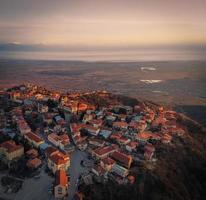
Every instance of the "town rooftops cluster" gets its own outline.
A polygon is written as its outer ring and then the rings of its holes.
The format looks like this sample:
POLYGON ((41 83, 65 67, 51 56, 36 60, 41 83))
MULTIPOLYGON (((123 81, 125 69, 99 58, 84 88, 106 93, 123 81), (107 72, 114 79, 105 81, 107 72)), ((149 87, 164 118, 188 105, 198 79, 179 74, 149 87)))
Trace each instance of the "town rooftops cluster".
MULTIPOLYGON (((6 96, 11 104, 11 110, 9 114, 11 117, 11 123, 14 128, 15 133, 21 141, 18 146, 12 139, 0 144, 0 155, 10 161, 18 158, 24 156, 24 150, 25 140, 31 147, 25 154, 27 158, 27 168, 37 168, 43 164, 39 154, 45 155, 46 163, 49 169, 55 176, 54 193, 57 198, 64 198, 68 193, 69 181, 66 173, 70 165, 70 153, 76 149, 83 151, 90 155, 92 165, 85 162, 81 165, 88 165, 91 169, 90 175, 94 180, 111 179, 116 181, 117 183, 134 182, 135 178, 131 173, 133 166, 140 163, 152 163, 156 159, 156 150, 160 141, 165 145, 170 145, 173 141, 173 136, 183 137, 186 133, 186 129, 178 123, 178 114, 173 111, 164 109, 163 107, 155 107, 143 102, 136 102, 136 105, 129 106, 123 104, 120 98, 105 91, 101 91, 62 93, 55 91, 51 91, 39 86, 29 84, 15 87, 1 94, 6 96)), ((10 132, 3 130, 4 134, 10 132)), ((2 118, 1 122, 6 122, 2 118)))

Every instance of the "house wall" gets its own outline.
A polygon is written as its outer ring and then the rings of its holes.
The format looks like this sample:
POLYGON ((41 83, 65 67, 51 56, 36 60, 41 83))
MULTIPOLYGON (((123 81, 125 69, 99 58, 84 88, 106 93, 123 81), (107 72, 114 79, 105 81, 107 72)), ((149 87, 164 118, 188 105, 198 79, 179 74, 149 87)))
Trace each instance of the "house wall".
POLYGON ((70 165, 70 161, 67 162, 67 163, 59 165, 56 165, 52 160, 48 159, 48 167, 53 173, 54 174, 55 174, 57 170, 62 170, 67 171, 70 165))
POLYGON ((65 186, 58 185, 54 187, 54 192, 55 198, 62 198, 66 196, 68 192, 67 187, 65 186))
POLYGON ((24 148, 23 147, 13 152, 8 153, 6 150, 7 149, 1 148, 0 149, 0 155, 4 155, 8 161, 10 161, 16 158, 21 158, 19 157, 23 156, 24 152, 24 148))

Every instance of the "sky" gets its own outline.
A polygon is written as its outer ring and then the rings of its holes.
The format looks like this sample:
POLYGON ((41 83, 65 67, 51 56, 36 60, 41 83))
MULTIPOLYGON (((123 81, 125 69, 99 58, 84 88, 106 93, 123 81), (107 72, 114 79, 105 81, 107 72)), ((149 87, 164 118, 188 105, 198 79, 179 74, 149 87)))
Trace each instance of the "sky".
POLYGON ((170 50, 193 52, 193 54, 205 54, 206 44, 206 0, 103 0, 7 0, 0 0, 0 52, 11 51, 50 51, 65 52, 74 50, 77 51, 81 50, 94 51, 102 50, 107 51, 136 51, 141 49, 154 50, 158 51, 163 49, 170 50))

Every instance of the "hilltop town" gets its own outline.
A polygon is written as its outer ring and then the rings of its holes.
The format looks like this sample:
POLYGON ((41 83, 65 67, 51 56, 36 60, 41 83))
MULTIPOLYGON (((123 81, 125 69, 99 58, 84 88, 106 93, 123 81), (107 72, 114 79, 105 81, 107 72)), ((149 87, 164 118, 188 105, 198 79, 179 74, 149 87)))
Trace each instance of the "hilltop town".
POLYGON ((50 199, 54 198, 59 199, 84 199, 85 195, 83 189, 84 185, 102 184, 111 181, 115 184, 121 185, 134 184, 137 178, 138 166, 143 166, 147 169, 155 169, 157 160, 161 159, 156 152, 157 147, 161 145, 173 146, 173 138, 184 138, 188 131, 186 127, 180 121, 180 115, 172 110, 148 103, 111 94, 106 91, 102 91, 62 93, 55 91, 50 91, 45 88, 36 85, 28 84, 24 84, 12 88, 0 90, 0 151, 1 161, 0 166, 1 174, 1 190, 4 194, 3 197, 9 197, 18 192, 26 186, 23 183, 32 179, 40 184, 44 176, 49 176, 51 184, 47 183, 47 188, 44 195, 48 195, 50 199))

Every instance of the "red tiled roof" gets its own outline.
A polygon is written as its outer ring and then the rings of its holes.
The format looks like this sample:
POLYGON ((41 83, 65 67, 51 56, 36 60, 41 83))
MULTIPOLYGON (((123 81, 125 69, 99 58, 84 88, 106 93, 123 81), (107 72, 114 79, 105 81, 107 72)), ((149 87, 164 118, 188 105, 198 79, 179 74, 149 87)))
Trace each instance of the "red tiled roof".
POLYGON ((69 140, 69 136, 67 134, 63 134, 58 136, 63 140, 69 140))
POLYGON ((29 150, 25 153, 29 156, 34 157, 38 156, 38 151, 35 149, 31 149, 29 150))
POLYGON ((33 159, 28 161, 26 165, 31 168, 35 168, 41 165, 42 161, 40 159, 36 158, 33 159))
POLYGON ((132 141, 128 143, 127 146, 132 147, 130 148, 135 148, 138 144, 138 142, 132 141))
POLYGON ((146 132, 142 132, 138 134, 137 137, 141 139, 147 140, 151 138, 151 133, 146 132))
POLYGON ((12 140, 8 140, 10 141, 6 141, 0 144, 0 147, 6 149, 7 152, 10 153, 18 150, 22 148, 24 148, 20 145, 16 145, 16 143, 12 140))
POLYGON ((54 133, 50 133, 52 134, 48 135, 48 138, 49 140, 52 139, 56 141, 61 142, 63 144, 69 144, 70 142, 69 138, 67 134, 58 135, 54 133))
POLYGON ((85 111, 88 107, 88 105, 84 103, 79 103, 78 106, 78 110, 81 111, 85 111))
POLYGON ((112 165, 116 162, 111 158, 107 157, 103 159, 102 158, 102 162, 107 165, 112 165))
POLYGON ((127 166, 129 166, 132 160, 132 157, 131 156, 118 151, 117 151, 111 154, 111 156, 112 158, 127 166))
POLYGON ((55 186, 59 185, 63 186, 67 186, 68 184, 68 178, 65 171, 63 170, 58 170, 57 172, 56 170, 55 179, 55 186))
POLYGON ((52 133, 48 135, 48 140, 50 138, 56 141, 59 141, 60 139, 60 137, 56 134, 54 133, 52 133))
POLYGON ((131 175, 129 175, 128 178, 129 181, 132 185, 135 181, 135 177, 131 175))
POLYGON ((121 121, 115 121, 117 122, 113 122, 113 126, 118 127, 119 127, 123 128, 128 126, 127 122, 121 121))
POLYGON ((94 151, 96 154, 101 156, 102 155, 108 154, 109 153, 115 150, 116 149, 114 145, 110 146, 106 146, 95 149, 94 151))
POLYGON ((116 140, 120 138, 122 135, 121 133, 115 133, 111 135, 110 138, 111 139, 116 139, 116 140))
POLYGON ((162 138, 161 137, 159 134, 150 132, 142 132, 143 133, 139 133, 137 136, 137 138, 145 140, 154 139, 158 140, 162 138))
POLYGON ((100 165, 95 165, 93 168, 94 170, 98 172, 100 176, 104 174, 105 172, 104 168, 100 165))
POLYGON ((125 143, 125 142, 129 141, 129 139, 123 136, 121 136, 117 141, 121 143, 125 143))
POLYGON ((84 124, 71 123, 70 126, 72 130, 72 132, 77 132, 86 125, 84 124))
POLYGON ((162 137, 162 141, 165 142, 170 142, 172 140, 172 136, 168 134, 164 134, 162 137))
POLYGON ((58 151, 58 149, 54 147, 50 146, 46 148, 45 153, 45 154, 47 157, 54 153, 57 153, 58 151))
POLYGON ((84 127, 87 131, 92 132, 96 132, 100 129, 95 127, 94 127, 90 125, 85 125, 85 127, 84 127))
POLYGON ((41 137, 31 132, 30 132, 26 134, 26 138, 27 137, 32 140, 36 142, 37 143, 44 141, 43 140, 41 137))
POLYGON ((131 127, 134 129, 142 129, 146 127, 146 121, 145 120, 141 120, 139 121, 135 122, 137 121, 131 121, 129 125, 131 127))
POLYGON ((106 141, 96 138, 91 138, 90 137, 89 142, 95 142, 100 144, 104 144, 105 142, 106 141))
POLYGON ((89 121, 91 124, 102 125, 103 121, 102 119, 93 119, 89 121))
POLYGON ((65 154, 64 154, 59 151, 59 152, 51 154, 49 157, 49 159, 57 165, 65 164, 69 161, 69 157, 65 154))

